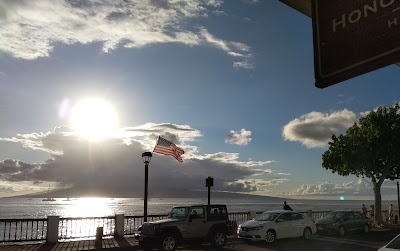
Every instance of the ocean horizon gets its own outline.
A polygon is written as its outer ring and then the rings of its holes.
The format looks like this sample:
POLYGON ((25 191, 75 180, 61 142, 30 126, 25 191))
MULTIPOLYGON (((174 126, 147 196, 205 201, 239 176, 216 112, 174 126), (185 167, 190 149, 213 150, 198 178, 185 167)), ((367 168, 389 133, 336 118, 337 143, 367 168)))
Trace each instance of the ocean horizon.
MULTIPOLYGON (((95 217, 112 216, 116 214, 123 214, 127 216, 138 216, 143 215, 143 199, 139 198, 103 198, 99 197, 81 198, 55 198, 55 201, 43 201, 44 198, 0 198, 0 219, 38 218, 45 218, 48 216, 71 217, 95 217)), ((354 210, 360 211, 363 203, 368 207, 374 204, 374 200, 301 200, 285 199, 288 203, 295 211, 304 212, 308 210, 319 211, 329 211, 341 209, 354 210)), ((272 210, 282 209, 283 201, 256 198, 248 199, 216 198, 211 198, 211 204, 226 204, 229 212, 267 211, 272 210)), ((207 204, 207 199, 201 198, 151 198, 148 202, 148 214, 167 214, 173 206, 178 206, 196 204, 207 204)), ((382 201, 382 210, 386 210, 391 203, 397 208, 397 201, 382 201)))

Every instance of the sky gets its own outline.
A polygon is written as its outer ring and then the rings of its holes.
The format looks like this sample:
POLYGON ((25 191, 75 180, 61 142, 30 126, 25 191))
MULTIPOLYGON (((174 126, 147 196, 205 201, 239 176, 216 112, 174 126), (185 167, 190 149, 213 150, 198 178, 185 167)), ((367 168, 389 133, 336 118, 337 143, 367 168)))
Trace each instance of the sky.
MULTIPOLYGON (((322 156, 332 135, 343 133, 364 114, 380 106, 389 106, 399 101, 400 89, 398 82, 400 67, 392 65, 323 89, 315 88, 311 19, 276 0, 100 0, 2 0, 0 7, 0 197, 46 192, 49 186, 53 189, 74 188, 84 190, 89 184, 105 186, 116 191, 143 190, 144 175, 143 152, 153 150, 159 135, 185 150, 182 164, 170 156, 154 153, 149 166, 149 189, 205 190, 205 178, 209 176, 215 178, 212 190, 298 199, 337 199, 341 196, 350 199, 374 199, 371 181, 353 176, 343 177, 322 168, 322 156)), ((396 182, 385 181, 382 188, 382 199, 397 199, 396 182)))

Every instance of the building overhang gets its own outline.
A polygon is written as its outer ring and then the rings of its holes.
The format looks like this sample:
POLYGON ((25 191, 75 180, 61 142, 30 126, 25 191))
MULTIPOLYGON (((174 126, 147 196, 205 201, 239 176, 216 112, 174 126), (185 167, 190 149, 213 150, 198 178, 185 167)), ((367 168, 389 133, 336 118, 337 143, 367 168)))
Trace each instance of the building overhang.
MULTIPOLYGON (((278 0, 281 2, 296 10, 305 15, 311 18, 312 16, 312 3, 311 5, 312 0, 278 0)), ((400 66, 400 62, 396 64, 396 65, 400 66)))
POLYGON ((312 13, 311 0, 279 0, 283 3, 300 12, 309 17, 312 17, 312 13))

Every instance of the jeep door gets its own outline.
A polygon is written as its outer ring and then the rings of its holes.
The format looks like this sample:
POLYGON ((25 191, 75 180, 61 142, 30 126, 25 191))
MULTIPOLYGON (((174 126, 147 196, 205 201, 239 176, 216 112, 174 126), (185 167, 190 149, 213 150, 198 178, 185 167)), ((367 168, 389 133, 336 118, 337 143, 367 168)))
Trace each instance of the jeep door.
POLYGON ((206 215, 206 210, 204 206, 201 206, 197 207, 191 207, 188 223, 188 238, 204 238, 208 233, 209 229, 209 225, 207 224, 206 215))

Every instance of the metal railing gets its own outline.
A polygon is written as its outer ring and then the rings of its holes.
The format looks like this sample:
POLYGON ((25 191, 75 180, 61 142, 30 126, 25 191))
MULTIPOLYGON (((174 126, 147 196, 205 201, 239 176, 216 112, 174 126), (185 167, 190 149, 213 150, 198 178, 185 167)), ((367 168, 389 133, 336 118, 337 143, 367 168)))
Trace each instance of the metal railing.
MULTIPOLYGON (((107 217, 87 217, 65 218, 59 218, 58 225, 58 240, 79 239, 86 239, 95 238, 96 234, 96 229, 99 227, 103 227, 103 236, 115 236, 116 220, 115 216, 109 216, 107 217)), ((48 219, 0 219, 0 242, 37 241, 46 240, 48 224, 48 219)), ((123 235, 133 235, 144 222, 144 216, 124 216, 123 221, 123 235)), ((235 221, 237 225, 238 225, 250 219, 251 212, 233 212, 228 215, 230 221, 235 221)), ((323 217, 331 211, 307 211, 301 213, 308 216, 310 215, 315 220, 323 217)), ((148 220, 151 221, 165 219, 169 216, 165 214, 161 214, 159 215, 148 215, 148 220)), ((387 211, 383 209, 382 214, 384 220, 387 219, 387 211)), ((253 212, 253 218, 255 214, 259 214, 263 212, 253 212)))
POLYGON ((37 241, 46 239, 47 227, 47 219, 0 219, 0 242, 7 242, 30 241, 37 241))
MULTIPOLYGON (((144 222, 144 217, 142 216, 125 216, 124 223, 124 235, 133 235, 137 230, 144 222)), ((161 215, 148 215, 147 217, 149 221, 159 220, 168 218, 168 216, 167 214, 163 215, 165 214, 161 215)))
MULTIPOLYGON (((328 213, 332 211, 312 211, 310 212, 311 214, 311 218, 314 220, 320 219, 321 218, 328 214, 328 213)), ((309 212, 305 211, 307 212, 299 212, 301 213, 305 216, 309 216, 309 212)))
POLYGON ((114 236, 115 224, 115 216, 110 216, 106 217, 88 217, 66 218, 60 218, 58 227, 59 233, 58 239, 71 239, 88 238, 92 238, 96 236, 96 227, 103 227, 103 236, 114 236))
POLYGON ((249 220, 249 212, 235 212, 233 213, 228 213, 229 220, 232 221, 236 221, 238 225, 248 220, 249 220))

